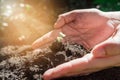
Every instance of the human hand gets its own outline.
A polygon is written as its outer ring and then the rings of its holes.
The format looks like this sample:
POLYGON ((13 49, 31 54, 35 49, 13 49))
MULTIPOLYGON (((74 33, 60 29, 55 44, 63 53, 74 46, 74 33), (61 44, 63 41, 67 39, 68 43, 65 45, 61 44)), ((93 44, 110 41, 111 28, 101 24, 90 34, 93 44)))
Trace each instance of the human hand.
MULTIPOLYGON (((55 25, 55 27, 56 29, 47 34, 35 42, 33 45, 33 47, 36 43, 37 47, 41 46, 45 44, 54 40, 57 36, 60 31, 62 31, 66 36, 65 40, 66 39, 72 42, 75 42, 82 45, 86 48, 89 49, 93 48, 90 54, 87 55, 83 57, 58 66, 45 72, 44 76, 45 80, 48 80, 59 77, 73 75, 80 74, 89 73, 97 71, 120 64, 120 59, 119 61, 120 55, 119 57, 120 51, 120 36, 119 38, 120 32, 120 27, 112 22, 106 15, 105 13, 95 9, 84 9, 86 10, 71 11, 73 12, 66 13, 61 15, 57 21, 55 25), (42 45, 39 45, 40 44, 42 45), (74 68, 76 69, 73 69, 74 68)), ((35 46, 34 48, 36 48, 35 46)))
POLYGON ((116 66, 120 66, 120 36, 119 38, 120 32, 120 24, 117 28, 117 31, 112 38, 110 38, 107 40, 101 43, 100 43, 93 48, 91 52, 91 53, 88 54, 81 58, 76 59, 57 66, 57 67, 50 69, 45 72, 43 76, 44 80, 52 80, 56 78, 63 77, 65 77, 77 75, 83 75, 92 73, 98 71, 108 68, 114 67, 116 66), (102 49, 104 50, 101 50, 102 49))
MULTIPOLYGON (((62 32, 66 35, 66 39, 72 42, 73 42, 83 45, 85 48, 90 49, 92 48, 97 44, 109 38, 113 33, 115 29, 114 29, 113 25, 110 21, 108 17, 105 16, 105 13, 100 11, 96 9, 86 9, 82 10, 76 10, 60 15, 56 23, 55 24, 55 29, 61 29, 62 32)), ((40 44, 45 43, 47 42, 45 41, 41 42, 43 41, 41 39, 44 39, 42 38, 40 38, 40 41, 39 43, 39 38, 36 42, 33 43, 33 47, 36 48, 43 45, 40 44), (38 44, 35 43, 37 43, 38 41, 38 44)), ((56 38, 55 34, 57 34, 59 33, 55 30, 50 33, 54 33, 54 35, 52 35, 49 33, 47 33, 51 35, 50 37, 49 35, 49 42, 56 38)))
POLYGON ((117 31, 113 38, 111 38, 97 45, 92 49, 91 53, 84 56, 84 57, 73 60, 69 62, 67 62, 56 67, 48 70, 45 72, 43 76, 44 80, 50 80, 61 77, 65 77, 77 75, 83 75, 92 73, 98 71, 108 68, 118 66, 120 66, 120 36, 119 38, 120 32, 120 24, 117 28, 117 31), (102 51, 99 49, 103 49, 102 51))
POLYGON ((45 72, 43 76, 44 80, 52 80, 56 78, 63 77, 65 77, 77 75, 84 75, 92 73, 98 71, 108 68, 114 67, 116 66, 120 66, 120 36, 119 38, 120 32, 120 24, 117 28, 117 31, 112 38, 110 38, 107 40, 101 43, 100 43, 93 48, 91 52, 91 53, 88 54, 81 58, 76 59, 69 62, 67 62, 57 66, 57 67, 50 69, 45 72), (100 50, 103 49, 102 51, 100 50))
MULTIPOLYGON (((109 16, 107 12, 106 13, 98 10, 96 9, 85 9, 81 10, 76 10, 60 15, 56 23, 55 24, 55 30, 52 31, 43 36, 37 40, 32 44, 33 49, 38 48, 49 43, 54 41, 57 37, 59 34, 59 32, 63 32, 66 36, 65 40, 66 39, 70 41, 83 45, 86 49, 92 49, 96 44, 97 46, 93 50, 93 54, 94 52, 96 56, 99 55, 100 57, 99 53, 103 52, 104 55, 104 53, 102 49, 100 48, 103 48, 98 46, 102 45, 101 46, 105 44, 99 44, 100 43, 106 40, 109 46, 109 43, 113 46, 115 44, 111 44, 116 41, 114 41, 114 37, 116 38, 115 34, 118 30, 119 28, 117 29, 118 24, 114 23, 112 19, 109 17, 116 15, 111 15, 109 16), (111 41, 112 42, 108 42, 108 40, 111 41), (98 43, 99 45, 97 45, 98 43)), ((112 52, 111 55, 115 55, 114 50, 111 51, 107 50, 110 51, 107 53, 112 52)), ((119 34, 118 32, 117 37, 119 34)), ((118 18, 117 16, 116 18, 118 18)), ((106 43, 105 45, 107 45, 106 43)), ((118 52, 117 53, 118 55, 118 52)))
POLYGON ((120 63, 120 55, 116 56, 101 58, 94 58, 92 54, 87 54, 87 55, 81 58, 76 59, 66 63, 60 65, 54 68, 50 69, 45 72, 43 76, 44 80, 54 80, 55 78, 64 77, 74 76, 79 75, 77 76, 87 75, 93 72, 94 72, 104 69, 114 67, 114 65, 116 65, 120 63))
POLYGON ((85 9, 81 10, 76 10, 60 15, 56 23, 55 24, 55 29, 61 28, 63 33, 66 35, 66 39, 72 42, 73 42, 83 45, 85 48, 90 49, 92 48, 97 44, 104 41, 109 38, 109 37, 113 35, 115 29, 114 25, 110 19, 105 15, 105 12, 100 11, 96 9, 85 9))

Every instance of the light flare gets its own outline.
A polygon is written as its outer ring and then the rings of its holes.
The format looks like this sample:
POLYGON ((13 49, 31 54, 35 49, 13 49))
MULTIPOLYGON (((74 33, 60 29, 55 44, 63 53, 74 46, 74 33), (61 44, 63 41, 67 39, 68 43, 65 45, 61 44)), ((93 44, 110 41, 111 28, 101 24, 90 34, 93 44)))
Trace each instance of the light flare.
POLYGON ((20 35, 22 36, 18 37, 18 40, 22 41, 25 40, 26 37, 24 35, 20 35))
MULTIPOLYGON (((45 3, 41 3, 37 9, 33 6, 36 6, 36 4, 31 5, 24 3, 20 3, 14 2, 13 4, 9 4, 7 1, 7 4, 4 4, 5 9, 3 13, 5 17, 7 17, 9 24, 9 26, 6 22, 1 25, 6 26, 7 26, 6 30, 5 31, 7 32, 3 33, 8 36, 5 36, 7 40, 6 42, 10 43, 13 42, 17 42, 19 45, 19 42, 25 41, 23 42, 27 43, 31 43, 39 37, 40 37, 46 33, 53 29, 53 26, 52 26, 48 23, 53 20, 54 20, 54 16, 57 14, 53 11, 53 7, 47 7, 47 4, 45 3), (11 35, 12 37, 12 38, 10 37, 11 35)), ((53 6, 51 3, 49 6, 53 6)))
POLYGON ((10 17, 13 12, 12 7, 11 5, 7 5, 5 10, 3 14, 4 16, 9 17, 10 17))
POLYGON ((7 27, 8 25, 8 23, 7 22, 4 22, 3 21, 2 26, 7 27))

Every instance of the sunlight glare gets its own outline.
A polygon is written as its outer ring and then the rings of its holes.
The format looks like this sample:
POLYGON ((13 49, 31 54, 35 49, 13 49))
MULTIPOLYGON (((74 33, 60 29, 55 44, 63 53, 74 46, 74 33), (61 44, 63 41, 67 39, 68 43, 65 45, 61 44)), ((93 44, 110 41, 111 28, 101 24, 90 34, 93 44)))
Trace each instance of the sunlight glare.
POLYGON ((22 36, 18 37, 18 40, 21 41, 25 40, 26 37, 24 35, 20 35, 22 36))
POLYGON ((4 22, 3 21, 2 26, 7 27, 8 25, 8 23, 4 22))
POLYGON ((25 7, 25 4, 21 3, 20 4, 19 3, 20 7, 25 7))
POLYGON ((10 17, 13 12, 12 7, 11 5, 7 5, 4 13, 3 14, 4 16, 9 17, 10 17))

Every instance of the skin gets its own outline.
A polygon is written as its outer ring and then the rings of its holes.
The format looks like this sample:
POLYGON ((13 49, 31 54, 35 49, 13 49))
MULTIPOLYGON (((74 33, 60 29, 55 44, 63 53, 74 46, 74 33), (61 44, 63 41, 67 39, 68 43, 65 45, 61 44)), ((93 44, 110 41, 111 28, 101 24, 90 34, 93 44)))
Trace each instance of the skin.
POLYGON ((92 49, 90 53, 81 58, 76 59, 66 63, 61 64, 54 68, 50 69, 45 72, 43 76, 44 80, 51 80, 55 78, 66 76, 81 75, 87 74, 101 70, 105 69, 106 68, 117 66, 120 66, 120 28, 119 21, 120 17, 119 12, 111 13, 113 12, 103 12, 99 10, 95 9, 84 9, 82 10, 76 10, 60 15, 58 19, 55 24, 54 28, 55 28, 54 30, 46 34, 42 37, 35 41, 32 45, 33 48, 35 49, 40 47, 46 44, 53 42, 59 34, 59 32, 63 32, 66 36, 64 39, 64 41, 68 40, 71 42, 75 42, 82 45, 87 49, 89 50, 92 49))

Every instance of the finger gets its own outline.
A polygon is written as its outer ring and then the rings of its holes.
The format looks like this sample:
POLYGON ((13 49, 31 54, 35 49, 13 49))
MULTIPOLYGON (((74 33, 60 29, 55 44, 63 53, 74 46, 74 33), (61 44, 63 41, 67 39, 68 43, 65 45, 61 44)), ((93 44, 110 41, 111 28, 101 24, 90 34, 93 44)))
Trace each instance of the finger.
MULTIPOLYGON (((87 67, 88 59, 90 58, 78 58, 80 59, 76 59, 66 63, 60 65, 56 67, 45 72, 43 76, 44 78, 44 80, 51 80, 52 79, 61 77, 66 76, 72 73, 75 73, 79 72, 83 70, 87 67)), ((90 55, 89 57, 91 57, 90 55)), ((74 75, 75 74, 73 74, 73 75, 74 75)))
POLYGON ((120 67, 120 63, 114 66, 119 67, 120 67))
POLYGON ((45 72, 43 77, 44 77, 45 80, 50 80, 56 78, 67 76, 71 76, 73 75, 86 73, 89 72, 87 73, 93 72, 107 68, 112 67, 118 64, 120 64, 120 55, 110 57, 100 58, 94 58, 92 54, 87 54, 87 55, 83 57, 69 62, 58 66, 55 68, 49 70, 45 72))
POLYGON ((93 55, 96 57, 103 57, 108 56, 119 55, 120 53, 120 44, 116 43, 108 42, 110 43, 105 43, 101 45, 96 46, 92 51, 93 55))
POLYGON ((60 65, 55 68, 50 69, 45 72, 43 76, 44 80, 49 80, 57 78, 62 77, 66 74, 67 74, 67 73, 69 69, 67 69, 71 67, 71 64, 63 63, 65 64, 60 65), (66 66, 66 64, 67 64, 67 65, 66 66))
POLYGON ((112 38, 111 38, 100 44, 96 46, 95 47, 92 51, 92 53, 95 55, 93 56, 100 57, 111 56, 115 55, 119 55, 120 53, 120 24, 117 29, 117 31, 112 38))
POLYGON ((96 68, 94 69, 90 69, 84 70, 80 72, 67 74, 67 77, 72 76, 76 76, 74 75, 79 76, 88 75, 94 72, 96 72, 104 69, 100 69, 96 68))
POLYGON ((117 66, 117 67, 120 66, 120 55, 118 56, 107 57, 101 58, 94 58, 90 60, 90 58, 88 63, 87 66, 89 66, 85 69, 81 71, 67 74, 67 76, 79 75, 83 75, 95 72, 105 69, 117 66))
MULTIPOLYGON (((74 74, 79 74, 82 75, 83 74, 84 75, 85 74, 94 72, 102 70, 108 68, 115 66, 119 66, 120 62, 120 55, 118 56, 111 57, 99 58, 95 58, 88 62, 89 63, 87 68, 84 70, 78 73, 77 73, 74 74)), ((70 73, 72 74, 69 74, 69 76, 73 75, 74 73, 70 73)))
POLYGON ((32 48, 35 49, 41 47, 48 44, 52 42, 56 39, 59 34, 60 31, 61 33, 61 29, 56 29, 54 30, 50 32, 49 32, 40 38, 38 39, 34 42, 33 41, 32 48))
POLYGON ((75 20, 75 14, 76 16, 75 12, 71 11, 72 12, 69 12, 59 15, 59 17, 55 24, 54 23, 54 28, 59 28, 66 24, 75 20))

